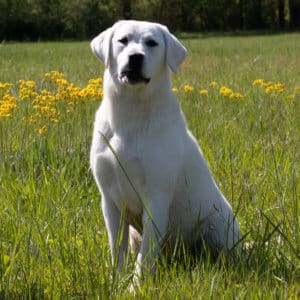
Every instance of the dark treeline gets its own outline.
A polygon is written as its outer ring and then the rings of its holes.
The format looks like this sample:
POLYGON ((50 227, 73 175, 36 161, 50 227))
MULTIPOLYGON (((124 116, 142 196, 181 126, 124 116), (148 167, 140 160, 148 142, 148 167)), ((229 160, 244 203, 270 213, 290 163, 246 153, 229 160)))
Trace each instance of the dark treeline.
POLYGON ((114 1, 110 0, 71 0, 67 1, 57 0, 0 0, 0 40, 30 40, 81 39, 89 38, 109 26, 117 20, 130 18, 160 22, 166 24, 171 30, 186 31, 224 31, 247 30, 259 30, 263 29, 274 30, 295 30, 300 29, 300 0, 226 0, 222 1, 216 0, 121 0, 114 1))

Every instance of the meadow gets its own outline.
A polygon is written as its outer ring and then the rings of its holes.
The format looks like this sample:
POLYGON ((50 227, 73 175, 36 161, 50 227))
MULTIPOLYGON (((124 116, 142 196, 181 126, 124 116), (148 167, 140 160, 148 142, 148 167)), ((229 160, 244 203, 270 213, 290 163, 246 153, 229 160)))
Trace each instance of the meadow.
POLYGON ((299 271, 300 245, 299 207, 300 187, 300 34, 291 34, 236 36, 213 36, 181 34, 181 40, 190 52, 177 75, 173 74, 173 91, 177 93, 189 127, 198 140, 218 184, 236 212, 247 248, 243 259, 231 264, 222 260, 215 262, 206 257, 193 257, 187 254, 167 262, 162 259, 158 266, 156 276, 145 278, 135 296, 127 289, 131 282, 132 269, 118 277, 111 263, 107 235, 100 207, 101 199, 89 169, 89 153, 94 115, 102 97, 101 78, 104 66, 91 54, 88 42, 38 43, 1 43, 0 49, 0 298, 68 298, 132 299, 300 299, 300 275, 299 271))

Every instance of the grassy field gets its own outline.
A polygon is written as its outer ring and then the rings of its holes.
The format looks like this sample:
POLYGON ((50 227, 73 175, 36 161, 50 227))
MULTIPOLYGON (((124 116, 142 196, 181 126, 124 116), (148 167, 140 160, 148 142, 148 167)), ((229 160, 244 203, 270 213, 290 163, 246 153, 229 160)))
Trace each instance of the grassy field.
POLYGON ((234 208, 248 246, 244 260, 233 265, 185 256, 166 264, 162 259, 155 278, 146 278, 135 296, 129 293, 132 272, 121 277, 117 276, 111 265, 107 236, 100 207, 100 197, 90 172, 88 163, 94 114, 100 102, 102 66, 92 54, 88 42, 56 43, 4 43, 0 45, 0 276, 0 298, 85 298, 198 299, 300 299, 300 276, 299 272, 300 240, 299 212, 300 182, 300 34, 284 34, 279 35, 239 37, 223 36, 214 37, 183 35, 182 40, 189 51, 189 56, 173 79, 174 90, 178 95, 189 126, 199 142, 220 187, 234 208))

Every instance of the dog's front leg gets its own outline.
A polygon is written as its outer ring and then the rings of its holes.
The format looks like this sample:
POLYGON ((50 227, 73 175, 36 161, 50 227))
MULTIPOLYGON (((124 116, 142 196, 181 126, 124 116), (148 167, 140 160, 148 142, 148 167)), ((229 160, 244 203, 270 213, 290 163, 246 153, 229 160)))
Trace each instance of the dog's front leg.
POLYGON ((166 198, 161 195, 155 197, 155 199, 148 198, 148 202, 145 206, 143 214, 143 230, 142 241, 140 251, 138 255, 136 269, 136 276, 140 276, 143 272, 145 273, 149 272, 153 274, 155 270, 155 264, 160 251, 161 246, 164 240, 166 233, 168 224, 169 210, 169 204, 166 198))
POLYGON ((123 219, 120 211, 111 199, 107 199, 103 196, 102 203, 102 209, 104 216, 106 226, 108 233, 110 248, 112 257, 113 265, 117 266, 117 270, 120 271, 125 267, 124 262, 127 255, 128 247, 128 243, 129 227, 127 222, 123 219))

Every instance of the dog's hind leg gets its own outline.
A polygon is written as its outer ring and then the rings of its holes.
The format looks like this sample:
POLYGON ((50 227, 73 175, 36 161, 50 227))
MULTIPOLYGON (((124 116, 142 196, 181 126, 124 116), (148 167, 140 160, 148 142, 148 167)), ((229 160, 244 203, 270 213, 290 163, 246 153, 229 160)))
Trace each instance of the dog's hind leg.
POLYGON ((134 227, 130 226, 129 227, 130 245, 131 250, 133 253, 137 253, 140 249, 142 238, 140 234, 134 227))

